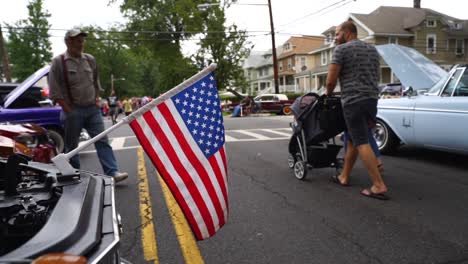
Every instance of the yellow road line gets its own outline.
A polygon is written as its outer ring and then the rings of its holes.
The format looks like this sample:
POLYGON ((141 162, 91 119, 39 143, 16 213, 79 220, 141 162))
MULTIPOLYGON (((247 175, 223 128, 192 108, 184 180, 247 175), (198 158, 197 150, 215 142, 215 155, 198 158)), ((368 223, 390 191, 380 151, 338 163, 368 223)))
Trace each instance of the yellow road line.
POLYGON ((159 262, 157 251, 156 235, 153 222, 153 217, 151 203, 151 199, 145 164, 145 158, 141 146, 138 150, 138 170, 139 182, 138 186, 139 190, 139 204, 142 227, 142 244, 144 255, 145 261, 154 261, 155 264, 158 264, 159 262))
POLYGON ((159 174, 157 174, 160 184, 162 188, 167 207, 168 207, 169 213, 172 219, 177 237, 186 263, 189 264, 204 264, 204 261, 202 257, 193 234, 183 213, 181 209, 164 181, 159 174))

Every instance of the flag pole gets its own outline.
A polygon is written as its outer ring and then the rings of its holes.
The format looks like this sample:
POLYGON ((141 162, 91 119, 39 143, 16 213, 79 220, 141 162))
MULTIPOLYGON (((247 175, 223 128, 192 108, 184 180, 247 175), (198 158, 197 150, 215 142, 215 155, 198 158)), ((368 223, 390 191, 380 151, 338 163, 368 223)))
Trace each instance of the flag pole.
POLYGON ((216 68, 216 63, 212 63, 206 68, 191 77, 158 97, 153 100, 149 103, 138 109, 128 116, 125 117, 118 122, 94 137, 86 141, 81 144, 76 148, 67 153, 62 153, 53 158, 52 161, 59 171, 64 175, 74 175, 78 173, 76 169, 71 166, 69 162, 70 158, 76 155, 81 151, 123 125, 129 123, 147 111, 168 99, 175 95, 180 91, 190 86, 198 81, 208 73, 214 71, 216 68))

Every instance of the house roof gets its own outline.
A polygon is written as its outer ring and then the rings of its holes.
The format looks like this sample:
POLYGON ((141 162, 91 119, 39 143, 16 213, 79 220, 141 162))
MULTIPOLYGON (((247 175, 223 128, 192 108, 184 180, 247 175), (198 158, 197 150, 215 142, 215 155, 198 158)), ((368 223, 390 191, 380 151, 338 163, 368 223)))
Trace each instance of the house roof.
POLYGON ((310 51, 316 49, 322 45, 324 38, 323 36, 303 36, 301 37, 292 37, 288 39, 285 43, 289 43, 293 45, 292 49, 286 50, 288 51, 283 50, 283 52, 278 55, 278 59, 280 59, 291 56, 291 55, 300 54, 306 54, 310 51))
POLYGON ((334 33, 336 29, 336 26, 332 26, 326 30, 320 34, 325 35, 330 32, 334 33))
POLYGON ((368 14, 350 14, 350 17, 356 19, 363 24, 375 34, 412 34, 411 29, 412 28, 419 25, 425 20, 427 16, 431 16, 442 17, 443 21, 444 22, 451 27, 450 23, 454 21, 464 21, 438 12, 431 9, 423 8, 400 7, 382 6, 368 14))
POLYGON ((258 68, 264 66, 271 65, 273 64, 272 59, 271 50, 268 51, 256 52, 251 53, 249 57, 244 61, 243 68, 258 68))

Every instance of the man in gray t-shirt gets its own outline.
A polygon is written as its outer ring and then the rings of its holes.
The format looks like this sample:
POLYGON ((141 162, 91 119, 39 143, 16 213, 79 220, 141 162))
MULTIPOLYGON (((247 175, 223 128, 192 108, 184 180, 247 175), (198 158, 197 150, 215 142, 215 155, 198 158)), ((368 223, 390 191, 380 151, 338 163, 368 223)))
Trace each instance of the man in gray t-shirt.
POLYGON ((350 174, 358 155, 365 165, 373 183, 372 187, 361 190, 361 194, 372 198, 385 200, 389 198, 386 196, 387 188, 380 174, 376 157, 369 143, 369 127, 375 125, 377 109, 379 72, 379 56, 374 46, 357 39, 357 27, 350 21, 346 21, 336 28, 336 34, 335 41, 338 46, 336 46, 331 64, 329 66, 326 86, 328 95, 332 94, 339 78, 341 88, 341 92, 344 118, 345 118, 347 130, 349 140, 345 143, 347 147, 344 166, 342 174, 333 178, 334 182, 344 185, 348 184, 350 174))

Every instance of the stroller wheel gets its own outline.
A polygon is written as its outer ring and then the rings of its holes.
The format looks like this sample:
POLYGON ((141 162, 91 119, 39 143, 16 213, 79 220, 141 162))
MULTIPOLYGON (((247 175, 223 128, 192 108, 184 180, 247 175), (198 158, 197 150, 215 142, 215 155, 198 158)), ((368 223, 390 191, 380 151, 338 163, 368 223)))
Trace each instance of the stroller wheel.
POLYGON ((289 169, 293 169, 295 164, 296 160, 293 154, 290 153, 288 156, 288 165, 289 169))
POLYGON ((307 174, 307 166, 306 162, 303 161, 301 156, 299 155, 296 156, 296 161, 294 165, 294 174, 296 178, 300 180, 304 180, 307 174))

